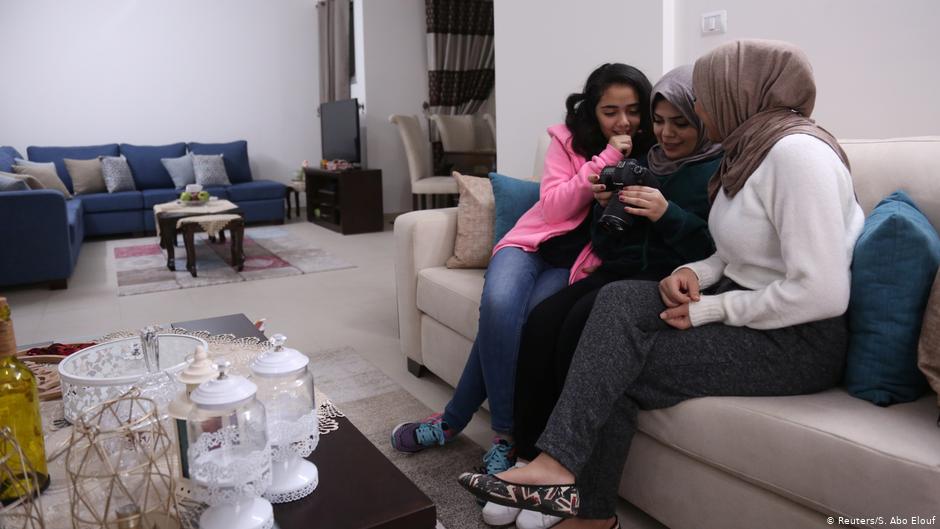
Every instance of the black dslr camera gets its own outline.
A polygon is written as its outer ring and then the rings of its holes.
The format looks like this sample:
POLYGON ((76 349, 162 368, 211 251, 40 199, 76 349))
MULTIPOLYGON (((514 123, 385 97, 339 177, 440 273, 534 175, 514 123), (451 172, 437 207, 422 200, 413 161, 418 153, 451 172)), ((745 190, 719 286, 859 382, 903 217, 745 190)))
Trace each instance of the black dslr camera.
POLYGON ((624 205, 618 199, 619 192, 625 187, 635 185, 645 186, 660 189, 659 181, 647 168, 639 165, 635 159, 625 158, 615 165, 607 166, 600 172, 599 183, 605 185, 605 190, 614 192, 599 221, 599 226, 608 232, 623 231, 633 226, 636 218, 624 210, 624 205))

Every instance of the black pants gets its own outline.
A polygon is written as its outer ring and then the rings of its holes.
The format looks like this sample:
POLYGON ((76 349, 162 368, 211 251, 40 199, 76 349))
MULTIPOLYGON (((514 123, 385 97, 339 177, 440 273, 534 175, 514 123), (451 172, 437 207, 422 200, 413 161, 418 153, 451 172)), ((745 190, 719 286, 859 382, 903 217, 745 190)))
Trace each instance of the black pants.
MULTIPOLYGON (((620 274, 598 271, 565 288, 544 300, 531 311, 523 329, 517 363, 514 404, 514 436, 517 456, 531 461, 538 453, 535 444, 544 429, 564 385, 568 370, 583 329, 593 307, 596 296, 603 286, 625 278, 620 274)), ((657 280, 661 279, 661 274, 641 274, 631 278, 657 280)))
POLYGON ((844 316, 767 331, 715 323, 680 331, 667 326, 657 315, 665 308, 655 284, 637 281, 619 281, 602 288, 573 358, 563 390, 537 445, 574 474, 582 496, 579 517, 601 519, 614 515, 617 489, 637 422, 638 410, 665 408, 691 398, 706 396, 779 396, 812 393, 831 388, 840 382, 849 337, 844 316))

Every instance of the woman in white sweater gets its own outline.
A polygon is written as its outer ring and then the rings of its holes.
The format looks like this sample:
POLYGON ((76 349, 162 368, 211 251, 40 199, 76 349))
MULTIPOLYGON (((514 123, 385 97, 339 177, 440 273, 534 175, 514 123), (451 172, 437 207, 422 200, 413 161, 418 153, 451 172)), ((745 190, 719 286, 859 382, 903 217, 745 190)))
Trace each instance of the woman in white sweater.
POLYGON ((693 81, 697 110, 712 141, 721 142, 727 155, 709 185, 713 203, 708 223, 718 251, 709 258, 682 266, 660 283, 636 281, 613 282, 601 291, 581 338, 562 395, 537 445, 542 453, 527 466, 492 476, 466 473, 459 482, 475 494, 495 503, 566 517, 558 529, 619 527, 614 512, 619 482, 640 409, 664 408, 698 396, 772 396, 818 392, 840 383, 848 339, 844 313, 848 305, 852 251, 865 219, 856 201, 847 159, 834 137, 809 119, 815 102, 815 86, 809 62, 801 51, 788 43, 750 40, 724 44, 696 62, 693 81))

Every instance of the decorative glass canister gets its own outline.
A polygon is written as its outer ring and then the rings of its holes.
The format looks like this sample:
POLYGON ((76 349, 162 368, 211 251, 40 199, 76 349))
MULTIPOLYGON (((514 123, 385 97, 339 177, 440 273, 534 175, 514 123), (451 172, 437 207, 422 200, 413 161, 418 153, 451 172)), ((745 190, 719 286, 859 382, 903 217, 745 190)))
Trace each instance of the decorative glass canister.
POLYGON ((256 399, 257 387, 245 377, 226 374, 231 364, 220 361, 218 377, 200 384, 190 397, 195 406, 189 415, 187 424, 189 442, 188 457, 193 498, 211 505, 200 517, 200 529, 270 529, 274 522, 272 505, 261 496, 271 483, 271 447, 268 439, 265 407, 256 399))
POLYGON ((316 448, 319 438, 318 418, 314 390, 314 380, 308 369, 309 359, 297 350, 285 347, 286 336, 277 333, 271 339, 272 348, 255 359, 250 365, 253 379, 258 388, 257 398, 264 404, 267 414, 269 439, 272 446, 272 483, 265 493, 265 498, 274 503, 284 503, 300 499, 312 493, 318 485, 318 469, 313 463, 304 459, 316 448))
POLYGON ((215 378, 218 373, 203 346, 197 346, 193 357, 183 371, 176 376, 177 381, 185 387, 168 406, 168 414, 173 423, 173 431, 175 439, 176 475, 177 491, 185 497, 190 495, 191 489, 187 452, 190 444, 187 424, 188 418, 194 407, 190 397, 193 391, 202 383, 215 378))

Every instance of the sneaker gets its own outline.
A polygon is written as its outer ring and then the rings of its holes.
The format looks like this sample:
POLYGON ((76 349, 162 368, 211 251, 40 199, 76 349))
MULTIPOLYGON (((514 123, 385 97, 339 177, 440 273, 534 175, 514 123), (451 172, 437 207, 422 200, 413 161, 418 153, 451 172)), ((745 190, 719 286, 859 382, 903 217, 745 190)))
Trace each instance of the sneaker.
POLYGON ((413 453, 435 446, 443 445, 457 434, 442 420, 442 414, 438 413, 430 416, 420 422, 410 422, 397 425, 391 433, 391 445, 400 452, 413 453))
MULTIPOLYGON (((520 514, 522 510, 518 508, 504 506, 491 502, 485 502, 482 511, 482 515, 484 523, 496 527, 504 527, 517 522, 517 518, 520 514)), ((526 462, 519 461, 513 467, 520 468, 526 465, 526 462)))
POLYGON ((505 527, 517 522, 517 517, 520 516, 521 509, 499 505, 492 502, 486 502, 482 510, 482 517, 485 524, 495 527, 505 527))
POLYGON ((555 516, 534 511, 524 510, 516 518, 515 523, 517 529, 547 529, 553 527, 563 520, 562 518, 555 516))
POLYGON ((487 474, 493 475, 503 472, 512 468, 516 460, 514 444, 500 437, 494 437, 492 446, 489 451, 483 457, 484 466, 482 470, 487 474))

